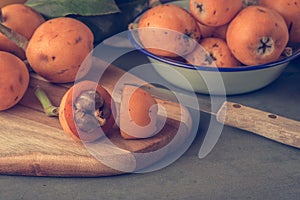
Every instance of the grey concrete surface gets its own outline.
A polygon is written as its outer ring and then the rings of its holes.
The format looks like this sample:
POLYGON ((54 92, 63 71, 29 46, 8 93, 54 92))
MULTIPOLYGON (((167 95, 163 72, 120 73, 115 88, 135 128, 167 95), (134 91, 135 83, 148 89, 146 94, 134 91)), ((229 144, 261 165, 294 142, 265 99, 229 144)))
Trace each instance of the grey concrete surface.
MULTIPOLYGON (((300 150, 277 143, 248 132, 230 127, 224 127, 221 137, 215 147, 207 157, 199 159, 197 155, 201 144, 203 133, 207 125, 208 115, 202 114, 198 134, 193 143, 183 156, 170 165, 160 170, 148 173, 136 174, 128 174, 109 177, 81 178, 30 177, 0 175, 0 199, 11 200, 39 199, 43 200, 52 199, 70 199, 74 200, 111 199, 190 199, 218 200, 233 199, 241 200, 248 199, 257 200, 261 199, 288 200, 300 199, 300 150)), ((248 94, 232 96, 227 99, 240 103, 285 116, 300 121, 300 59, 291 63, 278 80, 265 88, 248 94)), ((141 55, 132 55, 140 58, 141 55)))

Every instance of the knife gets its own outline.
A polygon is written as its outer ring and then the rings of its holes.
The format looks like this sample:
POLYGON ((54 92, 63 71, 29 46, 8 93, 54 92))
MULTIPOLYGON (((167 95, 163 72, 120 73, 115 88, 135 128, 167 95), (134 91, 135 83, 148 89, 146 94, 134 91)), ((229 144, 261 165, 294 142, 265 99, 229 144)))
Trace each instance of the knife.
POLYGON ((190 97, 189 94, 182 92, 177 92, 174 96, 174 91, 169 90, 160 86, 147 85, 143 85, 142 88, 151 93, 154 97, 171 101, 177 101, 178 96, 187 101, 181 102, 184 106, 210 114, 213 126, 211 127, 209 132, 207 132, 199 151, 199 158, 204 158, 213 148, 217 142, 219 137, 220 137, 222 126, 225 125, 241 129, 242 130, 248 131, 272 140, 283 144, 297 148, 300 148, 300 122, 295 120, 291 119, 272 113, 267 112, 237 103, 228 101, 221 97, 201 96, 197 96, 198 105, 189 102, 190 97))

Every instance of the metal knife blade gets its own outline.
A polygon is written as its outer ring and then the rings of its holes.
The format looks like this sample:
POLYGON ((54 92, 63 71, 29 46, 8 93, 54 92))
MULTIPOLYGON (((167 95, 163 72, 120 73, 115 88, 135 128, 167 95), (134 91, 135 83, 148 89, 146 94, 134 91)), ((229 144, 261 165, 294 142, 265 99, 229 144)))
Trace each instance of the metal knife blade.
POLYGON ((227 101, 225 96, 213 96, 197 95, 197 105, 191 100, 191 96, 187 93, 179 91, 174 96, 174 92, 161 87, 153 87, 153 85, 147 86, 141 86, 153 95, 158 98, 174 101, 180 95, 184 101, 179 102, 184 106, 207 113, 211 114, 211 124, 200 148, 199 155, 200 158, 204 158, 213 148, 217 142, 221 134, 224 125, 233 127, 248 131, 272 140, 283 144, 298 148, 300 148, 300 121, 295 120, 280 116, 276 114, 267 112, 242 105, 241 104, 227 101))
POLYGON ((150 93, 155 97, 164 99, 170 101, 178 101, 180 98, 180 104, 186 107, 191 108, 197 111, 201 111, 210 114, 211 116, 208 129, 202 142, 198 155, 199 158, 203 158, 207 156, 212 150, 216 144, 222 132, 224 124, 217 121, 216 116, 217 113, 226 99, 225 96, 214 96, 212 97, 208 95, 202 95, 201 98, 198 96, 192 95, 188 92, 177 89, 172 88, 172 91, 165 88, 159 86, 153 87, 153 85, 143 85, 141 87, 150 93), (194 99, 194 98, 196 98, 196 103, 194 99))

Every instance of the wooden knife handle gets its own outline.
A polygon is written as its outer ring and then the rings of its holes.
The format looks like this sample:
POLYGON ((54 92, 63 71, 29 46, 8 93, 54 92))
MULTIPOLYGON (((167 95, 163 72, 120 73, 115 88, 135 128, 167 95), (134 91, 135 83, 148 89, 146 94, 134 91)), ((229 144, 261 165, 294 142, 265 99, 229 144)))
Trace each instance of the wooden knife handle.
POLYGON ((255 133, 266 138, 268 138, 278 142, 298 148, 300 148, 300 122, 295 120, 290 119, 270 113, 249 107, 237 103, 229 102, 224 102, 224 103, 217 113, 217 119, 220 123, 237 128, 255 133))

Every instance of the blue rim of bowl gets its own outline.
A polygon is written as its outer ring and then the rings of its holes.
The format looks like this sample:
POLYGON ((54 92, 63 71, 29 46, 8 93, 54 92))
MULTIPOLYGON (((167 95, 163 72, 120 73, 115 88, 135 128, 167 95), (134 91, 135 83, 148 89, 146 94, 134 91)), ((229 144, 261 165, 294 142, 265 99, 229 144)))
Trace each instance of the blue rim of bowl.
POLYGON ((258 70, 272 67, 287 63, 295 59, 299 56, 300 56, 300 49, 298 49, 290 56, 280 59, 276 61, 264 64, 258 65, 247 66, 229 67, 215 67, 201 66, 197 66, 190 64, 170 59, 171 58, 166 58, 155 55, 151 53, 144 48, 139 44, 136 41, 132 33, 131 29, 128 34, 129 39, 131 43, 135 48, 143 53, 147 56, 156 60, 167 64, 172 65, 175 67, 179 67, 187 69, 196 70, 209 71, 230 72, 249 71, 254 70, 258 70))
POLYGON ((196 66, 194 65, 178 61, 168 58, 162 57, 155 55, 148 51, 139 44, 138 43, 135 39, 132 33, 133 30, 129 30, 128 37, 130 41, 135 48, 143 53, 147 56, 158 61, 171 65, 175 67, 179 67, 187 69, 196 70, 209 71, 230 72, 248 71, 257 70, 274 67, 279 65, 284 64, 293 60, 300 56, 300 49, 298 49, 290 56, 280 59, 276 61, 264 64, 259 65, 247 66, 227 67, 228 68, 220 67, 196 66))

